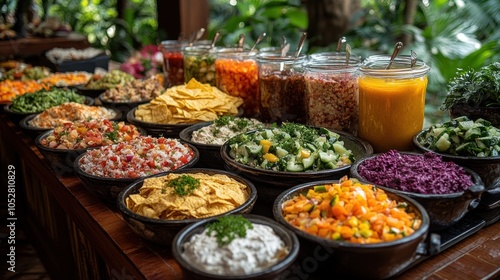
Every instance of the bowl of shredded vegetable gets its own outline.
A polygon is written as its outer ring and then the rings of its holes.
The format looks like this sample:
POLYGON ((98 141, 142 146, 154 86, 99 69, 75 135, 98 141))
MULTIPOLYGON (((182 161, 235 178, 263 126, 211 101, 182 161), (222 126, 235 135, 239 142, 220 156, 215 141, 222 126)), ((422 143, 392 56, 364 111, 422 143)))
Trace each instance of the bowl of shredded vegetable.
POLYGON ((385 190, 389 190, 395 193, 408 196, 419 202, 429 213, 431 230, 439 230, 449 227, 461 220, 468 212, 478 206, 485 188, 479 175, 470 169, 461 166, 449 161, 444 161, 438 154, 430 152, 423 153, 411 152, 401 152, 393 150, 384 153, 371 155, 362 159, 351 166, 351 176, 365 182, 376 185, 385 190))
MULTIPOLYGON (((314 259, 316 266, 311 272, 313 278, 320 275, 335 275, 343 279, 384 279, 393 276, 407 268, 411 262, 421 254, 433 254, 439 251, 439 242, 425 244, 429 229, 429 217, 425 209, 417 202, 411 198, 382 189, 374 185, 343 177, 339 180, 315 181, 297 185, 281 193, 276 199, 273 205, 273 214, 276 220, 298 236, 302 252, 299 256, 299 263, 314 259), (425 253, 421 248, 430 248, 425 253)), ((429 240, 436 241, 432 234, 429 240)))
POLYGON ((419 151, 438 153, 445 161, 451 161, 468 168, 478 173, 488 192, 500 192, 500 129, 492 125, 490 121, 483 119, 472 120, 465 116, 462 116, 446 122, 435 124, 424 130, 416 134, 413 138, 413 144, 419 151))

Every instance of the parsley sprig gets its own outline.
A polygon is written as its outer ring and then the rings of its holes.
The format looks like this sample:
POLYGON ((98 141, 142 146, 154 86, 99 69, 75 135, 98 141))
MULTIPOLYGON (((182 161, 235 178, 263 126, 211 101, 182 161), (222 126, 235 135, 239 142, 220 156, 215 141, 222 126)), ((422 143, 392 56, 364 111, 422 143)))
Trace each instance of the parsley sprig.
MULTIPOLYGON (((182 175, 168 182, 167 182, 166 186, 169 187, 173 187, 175 192, 180 196, 184 196, 189 194, 194 190, 200 186, 200 181, 197 179, 189 175, 182 175)), ((164 193, 164 190, 162 190, 162 193, 164 193)))
POLYGON ((207 234, 210 235, 215 232, 218 245, 222 246, 226 245, 230 243, 235 239, 239 237, 241 238, 246 237, 246 233, 247 229, 253 229, 252 223, 248 220, 240 215, 236 215, 234 216, 224 216, 219 218, 214 222, 208 225, 208 229, 207 234))

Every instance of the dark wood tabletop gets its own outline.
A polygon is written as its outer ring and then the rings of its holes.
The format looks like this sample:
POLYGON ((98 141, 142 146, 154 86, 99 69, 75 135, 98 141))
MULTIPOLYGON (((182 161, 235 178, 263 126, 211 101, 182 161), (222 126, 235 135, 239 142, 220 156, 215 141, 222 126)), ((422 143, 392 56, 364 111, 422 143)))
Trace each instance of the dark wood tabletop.
MULTIPOLYGON (((183 279, 183 274, 177 262, 173 258, 169 248, 149 243, 140 238, 127 226, 113 203, 103 202, 88 192, 81 182, 74 174, 62 170, 54 171, 51 167, 51 163, 44 159, 33 144, 33 138, 23 133, 18 126, 10 121, 6 115, 0 115, 0 124, 2 159, 5 164, 15 164, 18 170, 25 169, 27 173, 18 176, 25 176, 27 201, 33 211, 35 207, 50 207, 37 205, 36 198, 30 198, 30 194, 41 190, 32 188, 34 184, 30 180, 41 180, 40 186, 36 188, 45 188, 48 196, 53 197, 52 204, 57 204, 65 213, 69 224, 75 223, 80 238, 85 240, 91 250, 95 250, 96 254, 105 264, 105 277, 100 274, 99 278, 122 279, 183 279)), ((395 279, 498 279, 500 275, 500 223, 496 222, 486 225, 482 217, 500 215, 498 209, 479 212, 466 218, 477 226, 465 237, 434 256, 424 257, 413 266, 395 277, 395 279), (484 223, 477 225, 478 218, 484 223)), ((456 228, 457 234, 447 232, 452 235, 451 239, 465 232, 470 229, 465 224, 465 228, 456 228)), ((57 230, 46 225, 43 230, 48 231, 51 236, 57 235, 57 230)), ((42 221, 49 218, 38 215, 41 224, 50 224, 42 221)), ((75 266, 83 266, 85 259, 75 266)), ((71 240, 71 244, 75 245, 75 240, 71 240)), ((43 249, 43 245, 36 247, 43 249)), ((73 256, 77 253, 73 249, 73 256)))

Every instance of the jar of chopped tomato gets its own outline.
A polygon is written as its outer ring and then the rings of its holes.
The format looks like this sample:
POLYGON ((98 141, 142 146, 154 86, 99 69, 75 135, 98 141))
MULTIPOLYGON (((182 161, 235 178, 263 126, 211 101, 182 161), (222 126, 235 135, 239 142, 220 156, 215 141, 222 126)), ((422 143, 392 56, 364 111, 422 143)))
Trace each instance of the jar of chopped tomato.
POLYGON ((359 121, 358 136, 367 141, 373 146, 375 152, 380 153, 392 150, 413 150, 412 138, 415 134, 422 130, 424 122, 424 115, 426 90, 428 82, 427 75, 430 68, 425 62, 418 60, 412 67, 410 55, 396 57, 389 70, 387 67, 390 61, 390 55, 378 55, 367 58, 359 68, 360 74, 358 82, 359 88, 359 121))
POLYGON ((216 86, 221 90, 233 96, 241 97, 244 101, 242 105, 244 112, 244 116, 249 117, 258 117, 259 112, 260 100, 258 84, 258 67, 255 57, 258 51, 251 51, 238 48, 229 48, 225 49, 219 49, 215 63, 216 75, 216 86))
POLYGON ((183 41, 171 40, 166 41, 162 41, 160 48, 162 52, 164 61, 163 65, 164 81, 164 86, 167 88, 172 86, 184 84, 184 63, 183 58, 182 49, 188 45, 188 43, 183 41))
POLYGON ((314 126, 325 127, 330 129, 344 131, 356 135, 358 124, 358 83, 357 79, 358 75, 359 59, 355 58, 351 59, 346 64, 346 57, 339 55, 333 55, 317 58, 313 58, 307 63, 305 75, 306 93, 305 99, 307 115, 307 124, 314 126))
POLYGON ((301 55, 297 58, 293 56, 282 56, 277 53, 262 53, 257 56, 259 71, 260 112, 260 117, 263 122, 293 122, 305 124, 306 120, 305 92, 304 69, 303 67, 306 61, 306 55, 301 55))
POLYGON ((215 86, 216 84, 215 62, 217 55, 216 50, 210 46, 201 44, 203 45, 197 45, 185 47, 183 50, 184 68, 184 82, 187 83, 193 78, 202 83, 206 83, 215 86))

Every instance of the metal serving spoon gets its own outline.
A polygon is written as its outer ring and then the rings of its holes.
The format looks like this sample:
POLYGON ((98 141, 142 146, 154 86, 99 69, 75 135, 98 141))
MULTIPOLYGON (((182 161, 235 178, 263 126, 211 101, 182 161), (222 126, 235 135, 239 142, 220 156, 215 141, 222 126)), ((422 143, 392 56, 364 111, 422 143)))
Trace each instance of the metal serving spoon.
POLYGON ((266 35, 266 33, 262 33, 257 39, 256 41, 252 47, 249 52, 252 52, 257 46, 264 38, 266 35))
POLYGON ((398 54, 400 50, 403 46, 403 43, 401 42, 397 42, 395 46, 395 48, 391 56, 390 61, 385 70, 390 69, 394 60, 398 54))
POLYGON ((303 32, 298 44, 297 49, 295 53, 295 58, 297 58, 300 54, 301 51, 303 47, 303 45, 307 36, 307 32, 303 32))

